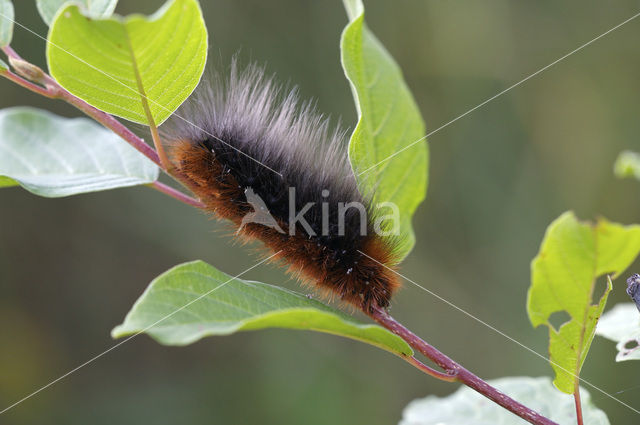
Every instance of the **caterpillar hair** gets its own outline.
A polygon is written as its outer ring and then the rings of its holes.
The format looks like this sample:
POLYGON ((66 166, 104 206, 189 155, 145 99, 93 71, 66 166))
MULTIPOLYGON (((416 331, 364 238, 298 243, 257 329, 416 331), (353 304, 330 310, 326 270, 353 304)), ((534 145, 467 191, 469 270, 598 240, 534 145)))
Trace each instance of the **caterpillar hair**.
POLYGON ((375 213, 369 197, 360 193, 346 153, 345 132, 331 129, 327 119, 323 118, 309 102, 300 103, 296 89, 285 90, 264 74, 264 70, 254 64, 241 71, 234 61, 227 79, 216 73, 202 81, 194 93, 162 128, 172 162, 178 171, 190 181, 192 189, 205 205, 208 211, 231 222, 236 229, 236 235, 244 241, 258 240, 288 266, 288 272, 303 282, 314 286, 330 297, 335 296, 369 312, 375 307, 386 308, 399 282, 394 272, 394 238, 379 236, 374 230, 375 213))

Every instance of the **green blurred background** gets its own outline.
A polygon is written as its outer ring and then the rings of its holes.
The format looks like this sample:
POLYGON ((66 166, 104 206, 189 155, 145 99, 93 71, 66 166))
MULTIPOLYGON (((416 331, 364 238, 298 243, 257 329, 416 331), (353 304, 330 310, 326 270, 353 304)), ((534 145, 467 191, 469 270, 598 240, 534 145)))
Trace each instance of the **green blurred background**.
MULTIPOLYGON (((546 226, 563 211, 573 208, 581 218, 605 217, 622 223, 640 222, 640 184, 616 180, 612 173, 613 160, 622 149, 639 149, 640 119, 640 20, 630 23, 430 137, 431 163, 428 198, 414 217, 418 243, 401 272, 540 353, 547 354, 547 331, 532 329, 524 312, 530 260, 535 256, 546 226)), ((146 188, 132 188, 53 200, 36 197, 20 189, 2 189, 0 204, 0 410, 115 344, 108 334, 121 320, 151 279, 177 263, 202 259, 233 275, 255 264, 257 258, 222 235, 221 226, 197 211, 146 188)), ((431 394, 446 395, 457 387, 430 379, 386 352, 348 340, 305 332, 271 330, 208 339, 184 348, 161 347, 144 335, 132 340, 1 416, 1 424, 111 424, 115 423, 192 424, 395 424, 408 401, 431 394)), ((366 0, 368 24, 398 61, 424 115, 429 130, 433 130, 638 12, 639 2, 618 0, 613 4, 594 0, 520 2, 500 0, 416 1, 366 0)), ((298 84, 304 97, 317 99, 320 110, 353 126, 356 118, 352 96, 339 64, 339 35, 347 20, 340 1, 258 0, 203 0, 202 5, 210 34, 210 63, 225 66, 238 50, 242 62, 261 62, 281 80, 298 84)), ((420 335, 484 378, 518 375, 552 375, 548 363, 409 283, 395 298, 391 312, 420 335)), ((597 337, 581 376, 607 391, 616 392, 640 384, 640 363, 614 364, 614 344, 597 337)), ((0 84, 0 106, 35 105, 69 117, 79 113, 62 103, 43 99, 3 80, 0 84)), ((13 47, 28 59, 44 67, 45 41, 17 27, 13 47)), ((591 389, 596 405, 606 410, 613 424, 639 423, 637 414, 591 389)), ((31 0, 16 0, 16 20, 42 36, 47 30, 31 0)), ((249 278, 297 288, 280 270, 264 265, 248 273, 249 278)), ((162 0, 122 0, 117 10, 122 14, 155 11, 162 0)), ((617 394, 624 401, 639 409, 640 388, 617 394)), ((623 278, 617 280, 609 305, 626 300, 623 278)))

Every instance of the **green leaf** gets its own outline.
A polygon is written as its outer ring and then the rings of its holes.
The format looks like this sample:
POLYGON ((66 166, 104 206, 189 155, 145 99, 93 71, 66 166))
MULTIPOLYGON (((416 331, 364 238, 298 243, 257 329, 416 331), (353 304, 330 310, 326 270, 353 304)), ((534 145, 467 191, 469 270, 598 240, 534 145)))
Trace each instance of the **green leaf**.
POLYGON ((1 72, 5 71, 9 69, 9 67, 4 61, 0 59, 0 72, 1 72))
POLYGON ((380 42, 367 27, 364 20, 364 9, 361 0, 343 0, 350 20, 343 32, 341 40, 341 56, 343 68, 352 88, 359 119, 349 144, 349 157, 361 191, 367 195, 373 194, 375 203, 391 202, 398 206, 400 214, 400 235, 396 254, 399 262, 408 254, 416 242, 411 222, 413 214, 426 195, 428 167, 428 148, 425 140, 412 144, 425 136, 425 126, 417 105, 403 78, 400 68, 380 42))
POLYGON ((368 343, 401 356, 409 356, 413 353, 410 347, 399 337, 376 325, 362 324, 347 316, 303 295, 267 284, 234 278, 201 261, 196 261, 176 266, 155 279, 137 301, 121 325, 112 330, 112 336, 116 338, 142 332, 146 333, 162 344, 173 345, 184 345, 192 343, 206 336, 227 335, 240 331, 276 328, 310 330, 338 335, 368 343))
MULTIPOLYGON (((12 40, 14 20, 14 10, 12 2, 9 0, 0 0, 0 47, 6 46, 10 44, 12 40)), ((6 64, 2 63, 6 69, 6 64)))
POLYGON ((53 21, 58 10, 66 3, 72 2, 82 7, 85 15, 94 18, 107 18, 111 16, 117 4, 118 0, 40 0, 36 0, 37 9, 45 23, 50 26, 53 21))
POLYGON ((58 197, 150 183, 156 180, 159 172, 158 167, 116 135, 90 120, 84 118, 70 119, 58 117, 45 111, 23 107, 5 109, 0 111, 0 176, 5 176, 0 182, 0 187, 11 185, 12 180, 34 194, 47 197, 58 197))
POLYGON ((597 279, 604 274, 618 276, 633 262, 640 250, 640 226, 624 226, 601 219, 596 223, 580 222, 572 212, 567 212, 554 221, 548 228, 539 252, 532 262, 532 283, 528 293, 527 309, 530 320, 534 327, 545 325, 549 327, 550 341, 549 349, 551 364, 556 374, 554 385, 563 392, 572 393, 594 336, 596 324, 604 308, 611 285, 609 275, 606 289, 597 304, 592 305, 597 279), (565 311, 571 318, 556 330, 549 320, 552 314, 565 311))
MULTIPOLYGON (((413 401, 405 408, 400 425, 527 425, 528 422, 511 413, 468 387, 462 387, 454 393, 446 397, 429 396, 423 399, 413 401)), ((576 423, 576 415, 573 397, 559 393, 553 386, 549 378, 545 377, 534 378, 530 377, 510 377, 487 381, 488 383, 515 399, 555 422, 563 425, 576 423)), ((591 425, 609 425, 610 423, 605 413, 593 404, 587 391, 581 387, 581 397, 584 423, 591 425)))
POLYGON ((614 172, 617 177, 622 178, 626 178, 631 177, 640 180, 640 154, 630 151, 622 151, 619 155, 615 163, 614 168, 614 172))
POLYGON ((95 107, 104 111, 138 123, 149 124, 142 101, 147 100, 155 124, 159 125, 171 115, 196 87, 203 72, 207 55, 207 33, 198 2, 194 0, 175 0, 169 2, 151 17, 136 15, 101 20, 87 19, 77 6, 69 5, 59 12, 50 29, 47 46, 47 57, 50 71, 55 79, 69 91, 95 107))
POLYGON ((598 323, 595 334, 604 337, 617 343, 616 346, 618 353, 616 356, 616 362, 631 360, 640 360, 640 313, 634 303, 625 303, 617 305, 603 315, 598 323))

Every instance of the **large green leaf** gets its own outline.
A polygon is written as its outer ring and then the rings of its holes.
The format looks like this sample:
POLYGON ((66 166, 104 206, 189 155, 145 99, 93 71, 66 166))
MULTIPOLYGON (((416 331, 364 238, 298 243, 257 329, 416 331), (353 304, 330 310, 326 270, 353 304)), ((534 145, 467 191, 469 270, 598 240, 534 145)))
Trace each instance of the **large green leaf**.
POLYGON ((23 107, 0 110, 0 187, 19 184, 32 193, 47 197, 58 197, 149 183, 157 179, 159 170, 157 166, 113 133, 85 118, 69 119, 58 117, 45 111, 23 107))
POLYGON ((196 261, 176 266, 155 279, 137 301, 121 325, 115 328, 111 334, 116 338, 141 332, 145 332, 161 343, 169 345, 183 345, 192 343, 206 336, 226 335, 241 331, 269 328, 280 328, 318 331, 342 336, 366 342, 401 356, 412 356, 412 350, 401 338, 376 325, 362 324, 347 316, 303 295, 267 284, 234 278, 201 261, 196 261))
POLYGON ((624 226, 601 219, 596 223, 580 222, 572 212, 567 212, 554 221, 548 228, 539 252, 532 264, 532 283, 528 293, 527 310, 533 326, 545 325, 549 327, 550 340, 549 349, 552 366, 556 374, 554 385, 563 392, 572 393, 577 385, 579 375, 594 336, 596 324, 604 308, 611 285, 609 277, 604 294, 596 304, 592 305, 597 278, 605 274, 616 277, 632 263, 640 251, 640 226, 624 226), (557 329, 551 323, 551 315, 558 312, 569 313, 570 319, 557 329))
MULTIPOLYGON (((468 387, 462 387, 454 393, 446 397, 440 398, 433 396, 411 402, 405 409, 399 425, 526 425, 528 422, 511 413, 468 387)), ((562 425, 576 424, 576 415, 573 397, 558 392, 547 377, 534 378, 528 377, 509 377, 488 381, 488 383, 544 416, 562 425)), ((590 425, 609 425, 610 423, 605 413, 593 404, 587 391, 581 388, 582 407, 584 423, 590 425)))
POLYGON ((408 148, 408 146, 425 136, 425 126, 418 108, 397 64, 380 42, 367 27, 364 20, 364 9, 361 0, 344 0, 350 21, 343 32, 341 40, 341 56, 343 68, 352 88, 359 119, 349 144, 349 158, 360 188, 365 195, 372 196, 375 202, 393 202, 400 210, 400 236, 398 240, 397 257, 400 261, 410 252, 415 242, 411 221, 416 208, 425 198, 427 185, 428 151, 425 139, 408 148))
POLYGON ((616 342, 616 347, 618 351, 616 358, 617 362, 629 360, 640 360, 640 314, 635 303, 625 303, 617 305, 603 315, 598 323, 596 330, 596 334, 616 342))
POLYGON ((614 171, 617 177, 622 178, 633 177, 640 180, 640 154, 630 151, 624 151, 619 154, 614 166, 614 171))
POLYGON ((13 30, 14 10, 12 2, 9 0, 0 0, 0 48, 10 44, 12 40, 13 30))
POLYGON ((94 18, 107 18, 111 16, 117 4, 118 0, 36 0, 37 9, 40 15, 47 25, 51 25, 58 10, 66 3, 72 2, 82 7, 85 15, 94 18))
POLYGON ((47 47, 47 57, 50 71, 57 81, 73 94, 99 109, 135 122, 148 124, 142 100, 147 99, 152 117, 157 125, 165 121, 191 93, 197 85, 204 69, 208 49, 207 33, 198 2, 194 0, 174 0, 169 2, 151 17, 136 15, 99 20, 87 19, 77 6, 69 5, 57 14, 49 32, 47 47))

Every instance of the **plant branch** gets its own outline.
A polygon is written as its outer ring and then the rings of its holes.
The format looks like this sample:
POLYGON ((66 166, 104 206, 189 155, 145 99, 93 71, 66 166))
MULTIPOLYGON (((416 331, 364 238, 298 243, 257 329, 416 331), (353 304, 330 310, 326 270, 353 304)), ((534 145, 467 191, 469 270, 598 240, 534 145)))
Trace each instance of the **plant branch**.
POLYGON ((191 197, 176 189, 158 181, 148 184, 148 186, 161 192, 179 201, 191 206, 201 209, 205 208, 205 204, 198 200, 191 197))
POLYGON ((377 308, 370 312, 364 312, 378 323, 403 339, 412 347, 428 358, 439 366, 450 376, 455 377, 455 380, 464 384, 478 392, 501 406, 534 425, 559 425, 554 422, 532 410, 501 392, 487 383, 483 380, 466 369, 420 338, 397 321, 384 310, 377 308))
POLYGON ((48 90, 23 78, 9 70, 5 70, 1 72, 0 71, 0 75, 25 88, 31 91, 48 98, 54 98, 55 96, 48 90))

